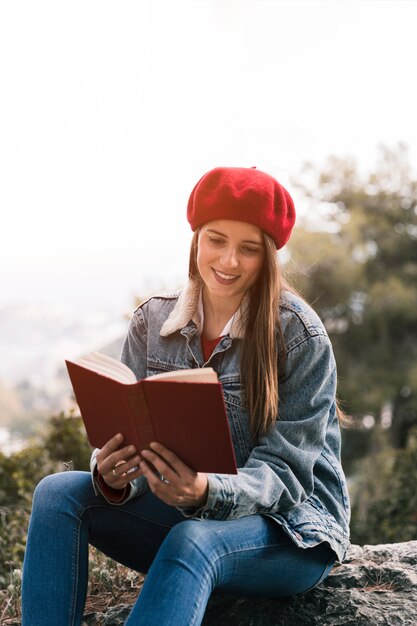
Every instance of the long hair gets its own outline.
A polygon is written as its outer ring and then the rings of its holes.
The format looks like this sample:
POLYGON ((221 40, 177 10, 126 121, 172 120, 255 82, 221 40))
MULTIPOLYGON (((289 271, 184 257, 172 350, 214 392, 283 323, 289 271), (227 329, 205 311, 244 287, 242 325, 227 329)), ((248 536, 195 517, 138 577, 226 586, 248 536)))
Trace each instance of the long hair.
MULTIPOLYGON (((277 419, 279 399, 279 373, 285 365, 286 352, 279 312, 279 304, 283 290, 299 295, 295 289, 283 278, 279 266, 275 243, 268 235, 262 232, 265 255, 262 269, 256 282, 251 289, 250 297, 245 300, 245 309, 242 313, 245 330, 240 357, 240 374, 249 416, 250 432, 255 441, 269 430, 277 419)), ((189 279, 195 279, 200 277, 197 264, 198 238, 198 230, 192 238, 189 262, 189 279)), ((337 414, 341 423, 348 423, 348 418, 344 414, 336 401, 337 414)))
POLYGON ((250 428, 252 436, 257 440, 261 434, 265 434, 277 418, 279 396, 278 392, 279 370, 285 364, 285 348, 279 314, 279 304, 283 285, 281 274, 279 270, 275 242, 268 236, 263 234, 265 256, 263 267, 255 284, 252 289, 251 297, 247 299, 247 306, 244 312, 245 333, 241 351, 240 363, 241 377, 250 418, 250 428))

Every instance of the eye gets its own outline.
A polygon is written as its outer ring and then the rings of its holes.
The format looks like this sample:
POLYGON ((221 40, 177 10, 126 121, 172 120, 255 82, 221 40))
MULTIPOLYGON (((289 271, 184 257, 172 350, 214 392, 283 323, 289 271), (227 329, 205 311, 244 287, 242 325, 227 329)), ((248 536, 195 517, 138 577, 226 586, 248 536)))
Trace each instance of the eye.
POLYGON ((262 248, 249 246, 248 247, 247 245, 242 247, 242 252, 243 250, 244 254, 251 255, 255 255, 261 252, 262 248))
POLYGON ((215 245, 220 245, 224 243, 224 241, 222 238, 216 237, 210 235, 209 238, 210 243, 214 244, 215 245))

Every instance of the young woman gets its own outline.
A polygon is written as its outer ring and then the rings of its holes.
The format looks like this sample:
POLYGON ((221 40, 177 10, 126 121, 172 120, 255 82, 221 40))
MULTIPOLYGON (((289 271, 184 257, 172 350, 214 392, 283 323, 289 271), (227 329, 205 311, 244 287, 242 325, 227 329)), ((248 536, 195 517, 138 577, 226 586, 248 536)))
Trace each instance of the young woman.
POLYGON ((271 176, 253 168, 215 168, 202 177, 193 190, 188 203, 188 219, 195 234, 192 241, 188 284, 181 293, 152 297, 134 312, 121 357, 140 379, 162 371, 210 366, 216 370, 223 389, 239 473, 234 475, 196 473, 159 442, 154 442, 147 451, 124 446, 120 433, 92 455, 92 478, 85 472, 67 472, 46 477, 36 488, 25 556, 23 583, 23 626, 70 626, 81 623, 86 592, 89 542, 118 561, 147 575, 144 586, 127 622, 128 626, 200 625, 209 598, 212 591, 278 597, 305 592, 326 578, 336 560, 342 561, 348 546, 349 500, 340 460, 340 435, 336 393, 336 369, 330 341, 320 320, 303 300, 287 288, 279 273, 276 251, 288 241, 295 219, 293 202, 287 191, 271 176))

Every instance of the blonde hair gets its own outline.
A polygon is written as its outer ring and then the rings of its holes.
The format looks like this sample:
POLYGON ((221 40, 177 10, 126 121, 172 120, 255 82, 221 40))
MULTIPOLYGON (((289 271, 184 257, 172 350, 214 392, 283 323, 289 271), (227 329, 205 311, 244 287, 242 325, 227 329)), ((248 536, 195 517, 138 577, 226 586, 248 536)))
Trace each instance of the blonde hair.
MULTIPOLYGON (((276 246, 272 238, 262 232, 265 255, 263 266, 257 281, 251 290, 250 298, 246 300, 245 309, 242 313, 245 330, 240 357, 240 374, 249 416, 250 432, 255 441, 265 434, 277 420, 279 399, 279 375, 285 364, 286 352, 279 312, 279 305, 283 290, 299 295, 295 289, 283 278, 279 267, 276 246)), ((197 267, 198 230, 192 238, 189 263, 189 279, 201 278, 197 267)), ((342 423, 348 423, 349 419, 340 408, 336 400, 336 408, 339 419, 342 423)))

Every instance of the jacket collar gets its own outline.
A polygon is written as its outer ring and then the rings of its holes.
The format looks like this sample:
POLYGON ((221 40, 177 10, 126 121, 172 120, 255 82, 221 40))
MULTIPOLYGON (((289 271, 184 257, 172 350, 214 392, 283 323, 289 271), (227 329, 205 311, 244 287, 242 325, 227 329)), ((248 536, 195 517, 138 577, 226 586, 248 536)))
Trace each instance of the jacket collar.
MULTIPOLYGON (((189 280, 184 288, 180 293, 176 305, 161 328, 160 335, 165 337, 183 328, 188 325, 190 321, 194 322, 200 335, 202 331, 202 321, 198 311, 198 304, 203 282, 200 278, 194 278, 189 280)), ((239 308, 235 313, 229 335, 232 338, 243 338, 245 328, 243 318, 243 312, 249 296, 245 295, 239 308)))

